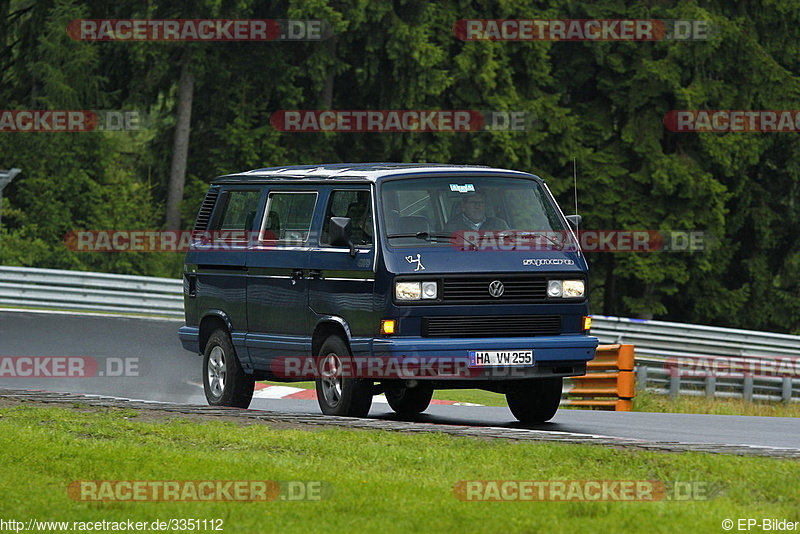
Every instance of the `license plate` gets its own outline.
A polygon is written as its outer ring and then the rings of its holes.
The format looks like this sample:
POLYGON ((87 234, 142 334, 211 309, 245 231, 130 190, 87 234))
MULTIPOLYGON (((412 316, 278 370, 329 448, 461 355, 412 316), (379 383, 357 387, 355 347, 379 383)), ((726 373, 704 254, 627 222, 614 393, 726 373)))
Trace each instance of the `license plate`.
POLYGON ((509 365, 533 365, 533 350, 505 350, 503 351, 469 351, 469 359, 471 367, 509 365))

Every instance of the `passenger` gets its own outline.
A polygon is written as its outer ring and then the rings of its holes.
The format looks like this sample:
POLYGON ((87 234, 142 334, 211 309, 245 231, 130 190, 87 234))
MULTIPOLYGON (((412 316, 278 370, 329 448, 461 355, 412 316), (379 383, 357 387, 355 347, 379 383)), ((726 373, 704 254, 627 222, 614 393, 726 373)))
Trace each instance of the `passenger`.
POLYGON ((359 245, 367 245, 372 243, 372 223, 371 210, 368 205, 355 202, 349 205, 346 216, 351 219, 351 237, 354 244, 359 245))

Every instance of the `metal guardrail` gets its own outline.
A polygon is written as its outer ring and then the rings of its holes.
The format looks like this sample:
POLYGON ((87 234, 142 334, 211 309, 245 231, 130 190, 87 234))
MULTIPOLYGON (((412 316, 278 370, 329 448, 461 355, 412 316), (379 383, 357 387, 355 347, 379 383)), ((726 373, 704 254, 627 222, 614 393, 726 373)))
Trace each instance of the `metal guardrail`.
POLYGON ((800 401, 800 336, 767 332, 648 320, 601 316, 593 316, 592 334, 598 337, 602 343, 627 343, 635 345, 636 359, 637 389, 646 389, 660 394, 704 396, 762 401, 800 401), (774 371, 767 376, 746 372, 752 364, 759 370, 768 369, 774 362, 774 371))
POLYGON ((0 266, 0 306, 112 312, 154 315, 173 317, 184 317, 182 280, 125 275, 62 270, 0 266))
POLYGON ((649 320, 642 320, 594 315, 591 333, 600 339, 602 343, 626 343, 635 345, 637 357, 645 357, 660 359, 699 355, 744 358, 761 358, 800 357, 800 336, 776 333, 688 324, 649 320))
MULTIPOLYGON (((751 400, 800 400, 800 336, 669 322, 601 316, 593 316, 592 333, 604 344, 626 343, 635 345, 636 359, 637 387, 672 395, 706 395, 720 397, 736 397, 751 400), (683 376, 670 367, 670 361, 690 361, 696 358, 747 361, 793 361, 796 372, 791 376, 683 376)), ((112 312, 178 317, 183 317, 183 287, 182 280, 62 270, 0 266, 0 306, 112 312)))
POLYGON ((700 396, 742 399, 746 401, 772 401, 795 402, 800 401, 800 379, 797 375, 773 376, 745 375, 740 374, 716 376, 710 373, 701 373, 697 376, 682 376, 674 367, 666 366, 664 360, 655 360, 647 358, 636 358, 636 377, 637 389, 644 389, 659 394, 671 395, 700 396))

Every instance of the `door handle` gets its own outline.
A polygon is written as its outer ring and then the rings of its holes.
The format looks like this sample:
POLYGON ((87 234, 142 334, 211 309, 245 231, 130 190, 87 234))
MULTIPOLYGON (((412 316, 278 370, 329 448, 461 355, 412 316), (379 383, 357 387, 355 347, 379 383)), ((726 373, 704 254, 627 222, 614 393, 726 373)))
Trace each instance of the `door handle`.
POLYGON ((296 284, 298 280, 303 280, 304 278, 304 274, 302 269, 296 269, 292 271, 291 280, 292 285, 296 284))
POLYGON ((317 269, 311 269, 309 272, 308 278, 311 279, 317 279, 321 280, 323 279, 323 275, 321 270, 317 269))

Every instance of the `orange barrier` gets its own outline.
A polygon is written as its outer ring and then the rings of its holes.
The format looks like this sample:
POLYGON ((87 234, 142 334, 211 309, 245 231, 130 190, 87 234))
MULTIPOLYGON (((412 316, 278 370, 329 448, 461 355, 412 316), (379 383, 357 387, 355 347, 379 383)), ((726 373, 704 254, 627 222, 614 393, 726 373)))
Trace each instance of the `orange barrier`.
POLYGON ((565 394, 569 397, 580 397, 580 400, 568 399, 566 405, 595 407, 620 411, 632 411, 632 400, 635 394, 634 355, 634 346, 629 344, 598 345, 595 359, 587 363, 587 375, 572 377, 573 388, 565 394))

